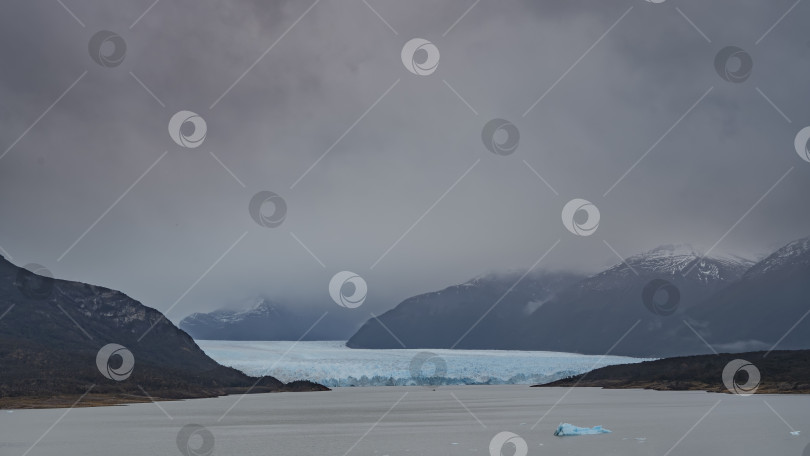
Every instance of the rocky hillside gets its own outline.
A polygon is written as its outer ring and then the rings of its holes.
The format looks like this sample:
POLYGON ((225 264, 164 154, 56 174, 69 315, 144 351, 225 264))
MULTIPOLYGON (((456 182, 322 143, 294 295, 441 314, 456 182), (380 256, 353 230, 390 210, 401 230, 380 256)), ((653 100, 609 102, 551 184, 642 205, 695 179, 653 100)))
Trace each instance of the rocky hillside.
POLYGON ((255 392, 310 389, 319 390, 325 388, 314 384, 286 385, 271 377, 260 379, 249 377, 236 370, 219 365, 202 351, 190 336, 176 327, 160 313, 117 291, 81 283, 47 278, 17 267, 0 257, 0 341, 0 406, 12 403, 31 403, 54 396, 84 394, 93 384, 92 393, 110 395, 122 398, 146 398, 144 391, 154 398, 179 398, 206 397, 248 390, 256 382, 255 392), (100 349, 109 344, 118 344, 126 349, 112 354, 108 361, 96 362, 100 349), (134 365, 130 372, 124 366, 127 362, 127 351, 132 354, 134 365), (125 379, 114 380, 116 372, 120 372, 125 379))

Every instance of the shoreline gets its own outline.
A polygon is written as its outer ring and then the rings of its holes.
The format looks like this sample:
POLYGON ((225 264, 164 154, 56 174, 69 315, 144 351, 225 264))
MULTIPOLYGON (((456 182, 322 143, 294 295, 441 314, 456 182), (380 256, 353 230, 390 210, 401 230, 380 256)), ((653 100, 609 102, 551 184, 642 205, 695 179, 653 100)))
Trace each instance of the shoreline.
POLYGON ((606 389, 645 389, 661 391, 699 391, 729 393, 772 394, 810 394, 810 350, 782 350, 769 352, 727 353, 666 358, 634 364, 615 365, 599 368, 586 373, 544 384, 532 385, 532 387, 598 387, 606 389), (728 365, 741 360, 747 367, 742 369, 727 371, 728 365), (750 373, 748 369, 756 375, 755 383, 747 385, 750 373))
POLYGON ((285 388, 279 389, 263 386, 258 386, 253 388, 243 387, 233 387, 225 389, 222 394, 213 393, 209 395, 178 395, 174 397, 152 396, 121 393, 88 393, 84 396, 80 395, 61 394, 50 396, 12 396, 0 398, 0 410, 23 410, 46 409, 79 408, 106 407, 155 402, 173 402, 197 399, 207 399, 248 394, 289 393, 297 393, 327 391, 331 391, 330 388, 319 385, 305 388, 300 384, 295 384, 285 388))
MULTIPOLYGON (((0 414, 3 410, 8 413, 25 410, 53 410, 69 408, 93 408, 116 407, 157 402, 165 403, 184 402, 192 403, 204 399, 216 399, 245 394, 257 395, 257 399, 263 395, 282 393, 296 393, 305 391, 282 391, 265 388, 256 388, 248 394, 245 387, 223 394, 198 397, 153 397, 121 394, 88 394, 80 401, 81 395, 62 395, 46 397, 13 397, 0 398, 0 414)), ((443 393, 443 391, 474 390, 482 391, 509 390, 524 388, 528 391, 533 388, 566 391, 572 389, 611 392, 623 391, 643 393, 696 393, 719 394, 725 396, 735 396, 725 389, 699 387, 678 389, 649 386, 598 386, 582 383, 574 387, 558 381, 543 385, 520 385, 508 384, 488 385, 484 384, 466 385, 445 385, 436 387, 395 385, 391 386, 348 386, 331 388, 319 391, 344 392, 348 391, 376 393, 392 391, 443 393)), ((760 396, 797 397, 807 397, 809 392, 803 391, 791 392, 779 390, 775 391, 769 388, 759 388, 755 394, 760 396)), ((306 392, 318 392, 317 389, 306 392)))

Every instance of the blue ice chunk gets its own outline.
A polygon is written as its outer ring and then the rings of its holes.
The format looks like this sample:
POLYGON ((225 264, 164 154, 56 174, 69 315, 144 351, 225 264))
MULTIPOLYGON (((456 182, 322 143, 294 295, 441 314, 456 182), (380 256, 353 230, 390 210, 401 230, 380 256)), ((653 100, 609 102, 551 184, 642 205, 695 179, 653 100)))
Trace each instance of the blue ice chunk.
POLYGON ((595 426, 591 428, 574 426, 574 425, 567 423, 560 423, 560 424, 553 434, 556 436, 568 436, 589 435, 611 433, 610 430, 602 428, 602 426, 595 426))

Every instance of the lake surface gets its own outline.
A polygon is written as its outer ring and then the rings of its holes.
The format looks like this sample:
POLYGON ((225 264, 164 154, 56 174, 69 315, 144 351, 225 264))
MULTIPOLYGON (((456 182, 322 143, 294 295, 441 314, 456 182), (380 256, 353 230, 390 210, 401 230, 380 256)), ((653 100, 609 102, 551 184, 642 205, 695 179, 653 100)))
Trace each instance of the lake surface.
POLYGON ((304 342, 282 341, 196 341, 206 353, 221 364, 233 367, 253 376, 270 375, 286 382, 302 379, 307 379, 329 386, 401 386, 419 384, 530 384, 545 383, 609 365, 639 362, 643 359, 615 356, 598 356, 551 352, 490 350, 404 349, 349 349, 343 341, 314 341, 304 342))
POLYGON ((746 455, 801 456, 810 439, 810 396, 758 395, 746 397, 700 392, 657 392, 651 391, 548 388, 533 388, 517 385, 476 386, 399 387, 339 388, 329 392, 264 394, 171 402, 151 403, 101 408, 0 411, 0 453, 4 456, 106 456, 184 455, 178 448, 178 432, 190 423, 202 426, 188 440, 192 448, 199 448, 208 438, 209 450, 197 454, 245 456, 368 455, 489 455, 492 438, 502 432, 514 432, 526 443, 527 455, 672 456, 735 456, 746 455), (604 425, 612 434, 558 438, 551 434, 561 421, 581 426, 604 425), (796 437, 789 432, 794 429, 802 433, 796 437))

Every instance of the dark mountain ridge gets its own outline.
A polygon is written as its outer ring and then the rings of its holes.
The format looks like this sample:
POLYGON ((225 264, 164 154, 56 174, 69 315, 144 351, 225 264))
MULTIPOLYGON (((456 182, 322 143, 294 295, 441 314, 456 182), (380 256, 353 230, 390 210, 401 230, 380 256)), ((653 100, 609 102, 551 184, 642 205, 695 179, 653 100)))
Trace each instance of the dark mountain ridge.
POLYGON ((582 276, 572 273, 553 273, 541 271, 527 276, 515 287, 511 288, 522 274, 491 274, 477 278, 463 284, 452 286, 440 291, 420 295, 407 299, 391 310, 378 317, 384 322, 385 328, 375 319, 369 319, 347 343, 350 348, 402 348, 400 341, 408 348, 500 348, 505 338, 512 332, 515 322, 526 319, 531 313, 542 307, 561 290, 580 280, 582 276), (492 305, 506 296, 496 307, 492 305), (390 334, 398 336, 399 342, 390 334))
POLYGON ((745 259, 723 256, 704 256, 692 248, 683 246, 666 246, 627 258, 624 262, 586 279, 565 290, 552 302, 528 318, 510 342, 515 347, 540 347, 544 350, 563 351, 592 354, 603 354, 615 344, 612 354, 645 357, 657 357, 705 351, 700 341, 693 336, 676 342, 671 336, 684 328, 683 319, 706 299, 739 279, 754 263, 745 259), (673 285, 677 291, 677 298, 671 309, 666 308, 665 293, 652 294, 658 298, 644 304, 643 296, 645 287, 654 282, 673 285))
MULTIPOLYGON (((15 266, 0 256, 0 312, 5 313, 0 320, 0 406, 11 403, 20 404, 20 398, 44 398, 52 396, 85 394, 92 386, 92 393, 111 395, 121 398, 176 398, 208 397, 237 392, 259 392, 327 389, 314 383, 302 382, 286 385, 273 377, 253 378, 231 368, 221 366, 203 352, 189 335, 177 328, 157 310, 143 305, 120 292, 97 286, 45 277, 15 266), (110 343, 119 344, 131 352, 134 358, 134 367, 129 377, 120 382, 104 377, 96 359, 100 349, 110 343)), ((124 360, 120 354, 108 359, 108 366, 113 369, 120 368, 124 360)))
MULTIPOLYGON (((780 342, 780 349, 810 348, 810 323, 804 318, 810 306, 810 237, 789 244, 757 263, 739 257, 722 255, 704 255, 688 246, 665 246, 634 256, 600 273, 568 283, 558 282, 559 287, 546 284, 547 273, 536 274, 520 283, 458 344, 456 348, 477 348, 560 351, 599 354, 656 357, 711 353, 713 349, 700 338, 725 351, 742 351, 770 348, 795 325, 794 329, 780 342), (534 301, 536 305, 530 313, 515 312, 534 301), (543 299, 537 299, 538 290, 544 290, 543 299)), ((488 280, 486 287, 463 292, 464 284, 443 291, 411 297, 378 318, 410 348, 449 348, 489 309, 514 282, 513 278, 496 279, 488 280)), ((391 348, 399 345, 376 319, 369 319, 348 342, 348 346, 358 348, 391 348)))
MULTIPOLYGON (((778 342, 780 349, 800 349, 810 347, 810 322, 807 318, 810 311, 810 238, 805 238, 787 244, 750 268, 741 279, 715 294, 689 315, 691 323, 717 351, 739 351, 769 349, 778 342)), ((685 337, 683 332, 678 336, 685 337)))

